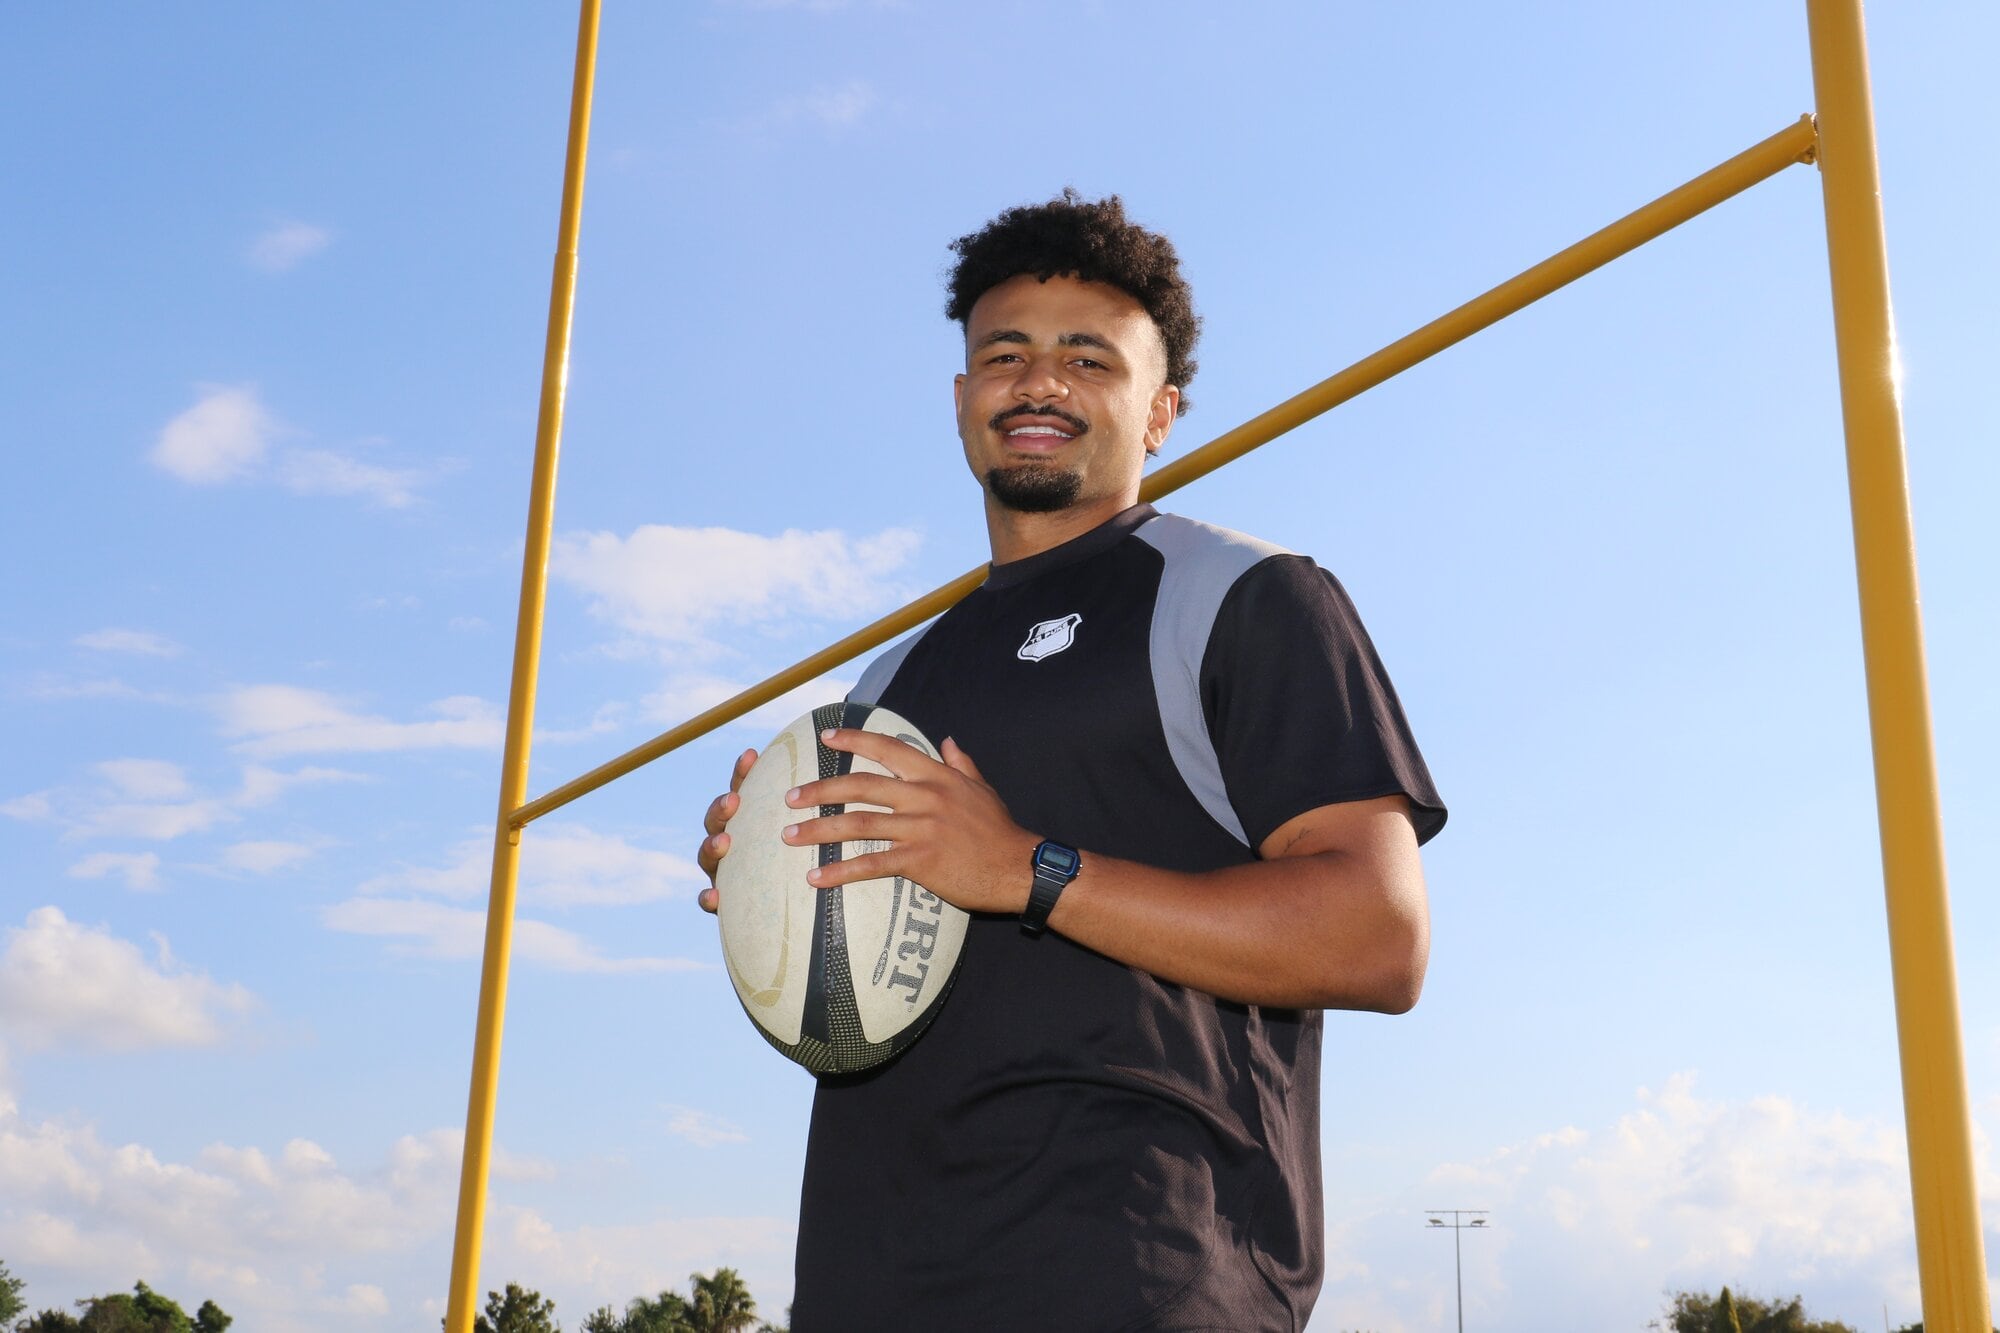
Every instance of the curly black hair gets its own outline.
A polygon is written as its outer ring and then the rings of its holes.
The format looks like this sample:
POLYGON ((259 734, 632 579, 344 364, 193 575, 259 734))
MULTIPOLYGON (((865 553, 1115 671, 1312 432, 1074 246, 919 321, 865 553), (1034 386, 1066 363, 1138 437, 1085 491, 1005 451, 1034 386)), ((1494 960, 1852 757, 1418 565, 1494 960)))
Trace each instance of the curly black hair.
POLYGON ((974 305, 988 290, 1017 276, 1033 273, 1041 282, 1060 275, 1110 285, 1127 293, 1140 304, 1162 334, 1167 360, 1166 381, 1182 390, 1176 414, 1185 414, 1191 403, 1184 389, 1199 367, 1192 354, 1202 325, 1170 240, 1127 220, 1121 198, 1115 194, 1096 202, 1086 201, 1072 188, 1065 188, 1060 196, 1045 203, 1009 208, 976 232, 958 238, 949 246, 959 256, 948 277, 946 315, 964 328, 974 305))

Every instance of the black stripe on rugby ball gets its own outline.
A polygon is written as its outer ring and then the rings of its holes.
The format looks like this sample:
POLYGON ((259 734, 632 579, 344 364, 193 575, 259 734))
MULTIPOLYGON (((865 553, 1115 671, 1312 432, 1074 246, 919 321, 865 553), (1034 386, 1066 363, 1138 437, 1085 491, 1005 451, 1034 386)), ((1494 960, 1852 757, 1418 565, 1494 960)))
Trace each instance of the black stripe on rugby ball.
MULTIPOLYGON (((806 984, 801 1047, 805 1038, 831 1046, 827 962, 831 944, 843 938, 842 889, 838 888, 820 891, 806 984)), ((859 710, 859 716, 851 725, 859 725, 870 709, 865 705, 836 704, 815 708, 813 715, 818 778, 822 780, 849 772, 851 756, 827 747, 820 738, 825 729, 847 725, 850 708, 859 710)), ((819 844, 817 865, 824 866, 841 860, 841 843, 819 844)), ((817 811, 822 818, 843 813, 844 805, 821 804, 817 811)), ((847 1007, 853 1008, 850 995, 847 1007)))
MULTIPOLYGON (((844 913, 844 887, 821 891, 809 960, 800 1040, 789 1048, 759 1026, 767 1041, 791 1059, 819 1076, 853 1074, 871 1069, 903 1051, 927 1028, 951 991, 957 968, 947 977, 923 1012, 900 1032, 882 1042, 870 1042, 864 1034, 853 995, 852 962, 848 953, 844 913)), ((818 734, 831 727, 861 728, 875 709, 869 704, 841 703, 814 709, 813 718, 819 775, 822 779, 850 772, 852 756, 819 743, 818 734)), ((818 865, 840 861, 841 844, 821 844, 818 865)), ((843 813, 844 805, 824 804, 819 807, 821 817, 843 813)))

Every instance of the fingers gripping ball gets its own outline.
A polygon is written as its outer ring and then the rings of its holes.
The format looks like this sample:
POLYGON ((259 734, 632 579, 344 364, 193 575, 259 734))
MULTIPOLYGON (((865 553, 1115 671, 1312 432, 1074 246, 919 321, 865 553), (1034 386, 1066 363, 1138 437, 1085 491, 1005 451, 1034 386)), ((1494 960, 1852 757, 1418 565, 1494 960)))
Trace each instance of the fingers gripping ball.
POLYGON ((728 823, 730 846, 717 871, 722 952, 739 1000, 764 1037, 779 1051, 816 1074, 851 1073, 881 1063, 905 1049, 933 1019, 951 986, 966 930, 968 915, 900 875, 821 890, 807 883, 806 872, 816 866, 883 849, 884 843, 868 841, 793 847, 782 842, 782 829, 807 817, 838 815, 848 806, 797 810, 785 805, 786 792, 807 782, 852 772, 887 772, 869 759, 829 749, 818 738, 827 727, 859 728, 900 738, 935 760, 938 752, 911 724, 888 710, 848 702, 822 707, 792 723, 765 748, 741 785, 739 807, 728 823))

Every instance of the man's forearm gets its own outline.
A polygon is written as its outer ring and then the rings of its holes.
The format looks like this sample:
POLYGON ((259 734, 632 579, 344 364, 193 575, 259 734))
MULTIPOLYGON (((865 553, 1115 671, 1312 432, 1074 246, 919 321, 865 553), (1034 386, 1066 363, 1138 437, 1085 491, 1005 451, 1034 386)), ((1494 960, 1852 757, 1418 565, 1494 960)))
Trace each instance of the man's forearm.
POLYGON ((1165 979, 1235 1002, 1281 1007, 1358 1009, 1400 1014, 1414 1005, 1421 989, 1428 952, 1428 919, 1422 880, 1412 846, 1409 858, 1395 858, 1385 874, 1382 859, 1340 851, 1281 857, 1200 874, 1168 871, 1084 852, 1084 870, 1064 891, 1049 919, 1049 928, 1102 954, 1165 979))

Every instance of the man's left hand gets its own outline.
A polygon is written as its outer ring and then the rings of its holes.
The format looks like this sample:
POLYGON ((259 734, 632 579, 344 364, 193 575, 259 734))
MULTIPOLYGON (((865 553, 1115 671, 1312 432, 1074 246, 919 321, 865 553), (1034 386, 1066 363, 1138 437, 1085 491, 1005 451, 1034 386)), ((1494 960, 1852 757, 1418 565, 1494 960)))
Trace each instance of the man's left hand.
POLYGON ((787 794, 787 805, 804 810, 823 805, 870 805, 886 809, 809 818, 784 830, 783 841, 794 846, 834 842, 887 841, 888 848, 813 869, 807 879, 819 889, 900 874, 966 911, 1018 913, 1025 908, 1032 879, 1029 862, 1040 839, 1016 825, 998 793, 985 781, 972 759, 949 737, 940 746, 941 763, 895 737, 854 729, 831 729, 822 736, 827 747, 873 760, 892 775, 854 773, 807 783, 787 794))

